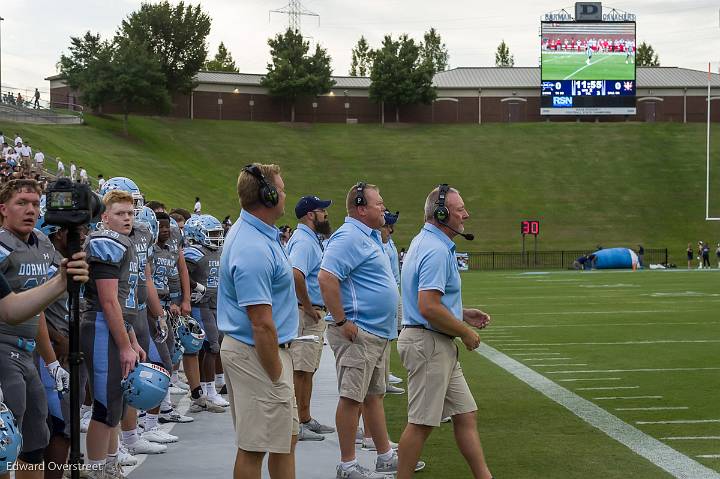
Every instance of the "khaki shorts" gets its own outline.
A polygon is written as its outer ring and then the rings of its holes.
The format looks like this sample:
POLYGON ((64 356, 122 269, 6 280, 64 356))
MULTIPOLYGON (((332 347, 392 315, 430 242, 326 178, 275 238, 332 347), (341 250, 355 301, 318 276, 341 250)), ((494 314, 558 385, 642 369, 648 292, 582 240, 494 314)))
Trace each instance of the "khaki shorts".
POLYGON ((358 334, 353 342, 349 341, 336 327, 331 325, 328 329, 328 341, 335 355, 339 396, 359 402, 363 402, 367 395, 384 395, 386 391, 386 369, 387 351, 390 347, 390 341, 370 333, 358 327, 358 334))
POLYGON ((264 452, 286 454, 291 453, 291 437, 298 434, 299 428, 298 414, 294 395, 292 359, 287 349, 278 349, 283 368, 279 382, 273 383, 260 363, 256 349, 229 336, 225 336, 220 353, 224 368, 233 422, 236 434, 235 443, 238 449, 251 452, 264 452))
POLYGON ((477 406, 465 379, 458 358, 458 349, 453 339, 440 333, 420 328, 404 328, 400 334, 397 346, 402 363, 408 371, 408 423, 438 427, 442 418, 477 411, 477 406))
POLYGON ((294 371, 314 372, 319 368, 323 346, 323 339, 326 326, 326 321, 323 320, 324 312, 321 308, 315 308, 322 313, 323 313, 320 320, 316 322, 313 318, 306 314, 302 308, 298 308, 299 319, 298 336, 312 335, 316 335, 320 338, 318 343, 310 342, 293 342, 290 348, 290 352, 293 362, 294 371))

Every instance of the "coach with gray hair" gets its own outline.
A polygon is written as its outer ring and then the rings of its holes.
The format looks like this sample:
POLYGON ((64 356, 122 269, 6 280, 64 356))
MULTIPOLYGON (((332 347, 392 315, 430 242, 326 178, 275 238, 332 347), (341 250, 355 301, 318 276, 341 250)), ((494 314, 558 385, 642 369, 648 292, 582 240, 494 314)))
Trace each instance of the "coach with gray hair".
POLYGON ((458 350, 454 339, 459 337, 468 350, 475 350, 480 344, 479 335, 470 326, 481 328, 488 324, 490 317, 480 310, 462 308, 461 283, 453 238, 464 233, 464 223, 470 217, 458 191, 444 184, 432 190, 425 201, 425 224, 411 244, 404 259, 401 283, 403 310, 402 330, 398 342, 398 351, 404 366, 408 371, 408 423, 401 437, 399 448, 398 479, 409 479, 425 442, 434 428, 439 426, 443 417, 452 417, 456 441, 475 478, 488 479, 493 478, 485 461, 476 424, 477 407, 458 361, 458 350))

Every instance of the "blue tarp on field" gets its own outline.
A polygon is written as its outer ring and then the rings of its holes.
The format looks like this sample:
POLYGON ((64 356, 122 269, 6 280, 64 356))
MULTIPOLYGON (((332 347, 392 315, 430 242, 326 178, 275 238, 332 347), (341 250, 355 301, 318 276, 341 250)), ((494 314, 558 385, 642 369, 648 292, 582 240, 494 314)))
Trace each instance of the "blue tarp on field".
POLYGON ((610 248, 597 251, 594 253, 595 257, 595 269, 629 269, 633 267, 633 263, 637 261, 637 256, 633 250, 626 248, 610 248))

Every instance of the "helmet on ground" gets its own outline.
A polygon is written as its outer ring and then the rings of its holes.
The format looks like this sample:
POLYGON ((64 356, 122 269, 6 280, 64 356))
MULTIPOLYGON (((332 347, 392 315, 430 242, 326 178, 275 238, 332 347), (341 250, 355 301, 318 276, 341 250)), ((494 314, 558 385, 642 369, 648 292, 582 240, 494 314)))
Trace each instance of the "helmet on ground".
POLYGON ((0 402, 0 475, 8 472, 14 462, 16 461, 21 450, 22 442, 22 437, 16 421, 12 413, 4 403, 0 402))
POLYGON ((170 373, 162 367, 151 363, 139 363, 131 372, 126 379, 122 380, 123 393, 129 405, 140 410, 148 410, 158 406, 166 396, 170 382, 170 373))

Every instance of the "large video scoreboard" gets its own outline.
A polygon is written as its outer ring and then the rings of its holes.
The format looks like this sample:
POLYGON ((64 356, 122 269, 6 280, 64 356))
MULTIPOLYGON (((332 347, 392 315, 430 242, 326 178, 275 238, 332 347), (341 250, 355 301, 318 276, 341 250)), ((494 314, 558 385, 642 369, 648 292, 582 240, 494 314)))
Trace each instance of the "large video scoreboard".
POLYGON ((635 59, 636 47, 635 40, 636 22, 554 22, 546 21, 541 23, 541 115, 634 115, 636 111, 636 70, 635 59))

